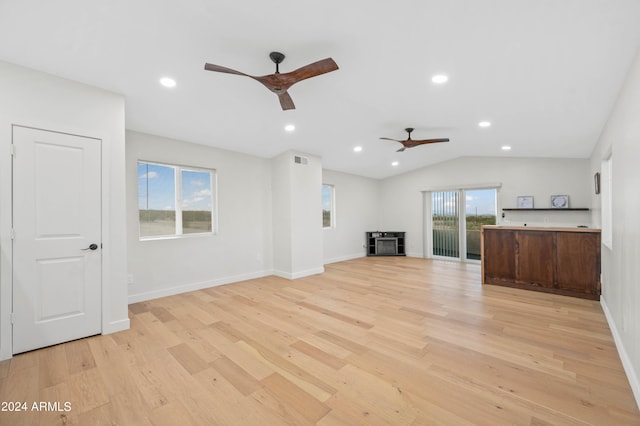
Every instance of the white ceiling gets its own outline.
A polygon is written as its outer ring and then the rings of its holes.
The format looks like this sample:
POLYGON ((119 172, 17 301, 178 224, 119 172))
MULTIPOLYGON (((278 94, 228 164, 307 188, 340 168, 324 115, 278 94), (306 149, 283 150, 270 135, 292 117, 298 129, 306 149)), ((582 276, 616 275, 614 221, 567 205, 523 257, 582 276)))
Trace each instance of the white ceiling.
POLYGON ((420 0, 368 1, 236 0, 232 2, 205 0, 0 0, 0 59, 120 93, 126 98, 126 128, 270 158, 292 148, 323 157, 323 167, 379 179, 463 155, 588 158, 606 121, 640 41, 640 0, 420 0), (203 71, 205 61, 255 75, 271 74, 275 69, 267 54, 275 50, 287 55, 280 71, 286 72, 330 56, 339 64, 340 70, 298 83, 288 90, 298 109, 282 112, 277 97, 256 81, 244 77, 203 71), (404 127, 414 127, 413 139, 449 137, 452 142, 417 147, 398 154, 399 143, 379 140, 381 136, 404 140, 404 127), (439 87, 430 82, 435 73, 447 73, 450 82, 439 87), (169 75, 178 81, 174 89, 162 88, 157 80, 169 75), (294 123, 298 129, 290 135, 282 129, 286 123, 294 123), (491 128, 481 129, 476 124, 483 119, 493 122, 491 128), (500 150, 501 145, 513 146, 508 154, 500 150), (352 151, 356 144, 365 148, 359 154, 352 151))

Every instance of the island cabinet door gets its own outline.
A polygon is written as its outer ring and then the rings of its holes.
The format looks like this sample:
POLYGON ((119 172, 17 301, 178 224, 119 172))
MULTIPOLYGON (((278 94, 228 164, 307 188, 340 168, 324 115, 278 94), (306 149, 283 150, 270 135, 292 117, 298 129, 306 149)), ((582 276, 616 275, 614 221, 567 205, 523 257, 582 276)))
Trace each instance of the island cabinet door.
POLYGON ((493 229, 483 229, 482 234, 483 241, 482 244, 483 252, 482 257, 484 276, 484 283, 492 284, 511 283, 515 282, 516 275, 515 244, 515 231, 511 230, 493 229))
POLYGON ((600 233, 557 232, 557 284, 560 289, 571 290, 580 293, 599 295, 600 255, 600 233))
POLYGON ((555 233, 542 231, 522 231, 517 233, 517 248, 518 254, 516 257, 516 281, 517 283, 548 288, 553 288, 555 280, 555 233))

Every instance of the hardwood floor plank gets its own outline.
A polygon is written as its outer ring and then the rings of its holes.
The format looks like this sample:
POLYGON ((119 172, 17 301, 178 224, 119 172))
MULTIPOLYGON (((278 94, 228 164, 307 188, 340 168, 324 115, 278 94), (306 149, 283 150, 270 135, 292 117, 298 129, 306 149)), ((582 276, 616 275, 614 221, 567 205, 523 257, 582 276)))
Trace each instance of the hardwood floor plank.
POLYGON ((168 348, 168 352, 176 359, 181 366, 191 374, 194 374, 207 368, 208 368, 208 363, 198 356, 198 354, 185 343, 181 343, 181 344, 168 348))
POLYGON ((311 303, 303 302, 299 302, 298 305, 315 311, 320 313, 331 317, 352 325, 366 329, 369 329, 373 327, 373 325, 355 318, 334 311, 311 303))
POLYGON ((310 422, 316 422, 329 412, 329 408, 324 404, 279 374, 275 373, 262 380, 262 384, 281 401, 294 409, 310 422))
POLYGON ((346 364, 344 360, 334 356, 314 346, 303 341, 297 341, 290 346, 317 360, 321 362, 328 366, 337 370, 341 368, 346 364))
POLYGON ((97 369, 94 368, 89 370, 85 370, 70 376, 69 381, 69 386, 72 396, 71 401, 74 414, 83 413, 109 402, 109 397, 104 383, 97 369))
POLYGON ((21 354, 0 364, 0 401, 70 402, 70 412, 0 412, 0 425, 100 424, 119 425, 310 425, 478 425, 640 425, 640 415, 599 302, 498 286, 481 286, 479 265, 404 257, 372 257, 325 265, 325 273, 293 280, 265 277, 129 305, 131 330, 93 337, 21 354))
POLYGON ((69 366, 64 345, 56 345, 44 349, 38 352, 39 358, 38 362, 39 368, 39 387, 42 389, 61 383, 68 379, 70 372, 69 366))
POLYGON ((255 342, 248 344, 243 341, 241 343, 247 351, 251 352, 255 357, 266 362, 275 372, 280 374, 288 379, 307 392, 318 398, 322 402, 335 392, 335 389, 323 381, 314 376, 295 364, 260 345, 255 342))
MULTIPOLYGON (((94 358, 88 343, 88 339, 81 339, 66 343, 64 346, 69 372, 69 374, 74 374, 83 371, 95 368, 96 366, 94 358)), ((45 352, 48 348, 44 348, 45 352)))
POLYGON ((224 356, 211 363, 212 367, 228 380, 230 384, 234 386, 240 393, 246 396, 254 392, 262 387, 261 382, 255 379, 241 367, 225 356, 224 356))

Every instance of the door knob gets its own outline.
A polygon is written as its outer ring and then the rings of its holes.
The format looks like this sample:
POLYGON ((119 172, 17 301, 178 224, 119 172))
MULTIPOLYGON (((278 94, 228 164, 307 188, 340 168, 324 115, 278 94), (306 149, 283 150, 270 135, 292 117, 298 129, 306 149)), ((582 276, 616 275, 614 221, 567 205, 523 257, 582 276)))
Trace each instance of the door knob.
POLYGON ((92 251, 97 249, 98 247, 98 245, 94 243, 93 243, 91 244, 90 244, 88 248, 82 249, 80 249, 84 251, 88 250, 92 250, 92 251))

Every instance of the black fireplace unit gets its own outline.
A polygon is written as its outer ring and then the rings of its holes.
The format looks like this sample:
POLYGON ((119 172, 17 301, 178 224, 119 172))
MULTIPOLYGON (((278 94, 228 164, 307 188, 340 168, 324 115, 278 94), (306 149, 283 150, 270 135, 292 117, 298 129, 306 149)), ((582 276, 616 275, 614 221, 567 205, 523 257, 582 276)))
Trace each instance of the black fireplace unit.
POLYGON ((385 232, 378 231, 374 232, 366 232, 367 250, 367 256, 406 256, 405 247, 405 232, 385 232))

